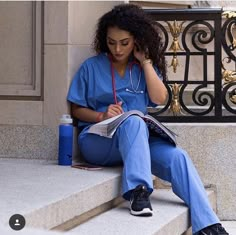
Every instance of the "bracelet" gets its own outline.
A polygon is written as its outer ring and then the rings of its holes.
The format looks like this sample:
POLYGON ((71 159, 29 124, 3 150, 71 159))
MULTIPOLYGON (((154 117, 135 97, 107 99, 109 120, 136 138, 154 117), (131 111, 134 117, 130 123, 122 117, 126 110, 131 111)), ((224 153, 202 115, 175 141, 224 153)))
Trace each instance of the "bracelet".
POLYGON ((103 120, 101 119, 103 114, 103 112, 99 112, 99 113, 96 118, 96 122, 99 122, 103 120))
POLYGON ((146 59, 142 61, 142 66, 144 66, 146 64, 151 64, 152 66, 153 62, 151 59, 146 59))

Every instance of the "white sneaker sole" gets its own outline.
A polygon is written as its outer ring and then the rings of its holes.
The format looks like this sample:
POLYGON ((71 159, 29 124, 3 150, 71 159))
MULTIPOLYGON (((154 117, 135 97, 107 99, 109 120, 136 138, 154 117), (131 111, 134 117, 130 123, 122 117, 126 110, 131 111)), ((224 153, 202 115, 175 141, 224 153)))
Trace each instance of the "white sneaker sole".
POLYGON ((145 208, 141 211, 135 211, 131 209, 130 212, 132 215, 139 216, 152 216, 153 215, 153 211, 148 208, 145 208))

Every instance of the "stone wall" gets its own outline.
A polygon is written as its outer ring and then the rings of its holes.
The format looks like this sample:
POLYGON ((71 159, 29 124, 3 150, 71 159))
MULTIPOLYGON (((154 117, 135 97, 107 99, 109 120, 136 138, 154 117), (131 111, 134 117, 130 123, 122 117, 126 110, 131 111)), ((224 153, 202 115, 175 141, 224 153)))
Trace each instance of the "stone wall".
POLYGON ((235 202, 236 194, 236 175, 235 171, 236 161, 235 155, 236 151, 236 124, 229 123, 227 124, 208 124, 178 123, 176 123, 167 125, 179 135, 178 140, 180 146, 188 152, 190 157, 193 161, 203 181, 204 185, 212 185, 216 188, 217 202, 217 213, 221 220, 236 220, 236 206, 235 202))

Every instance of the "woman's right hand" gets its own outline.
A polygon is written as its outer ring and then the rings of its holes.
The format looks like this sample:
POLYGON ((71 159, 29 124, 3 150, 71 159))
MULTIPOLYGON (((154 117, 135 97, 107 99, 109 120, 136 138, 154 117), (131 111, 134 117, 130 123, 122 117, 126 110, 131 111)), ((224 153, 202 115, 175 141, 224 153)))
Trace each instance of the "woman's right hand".
POLYGON ((103 115, 102 119, 104 120, 118 115, 123 113, 122 104, 122 102, 118 102, 118 104, 112 104, 108 106, 107 111, 103 113, 103 115))

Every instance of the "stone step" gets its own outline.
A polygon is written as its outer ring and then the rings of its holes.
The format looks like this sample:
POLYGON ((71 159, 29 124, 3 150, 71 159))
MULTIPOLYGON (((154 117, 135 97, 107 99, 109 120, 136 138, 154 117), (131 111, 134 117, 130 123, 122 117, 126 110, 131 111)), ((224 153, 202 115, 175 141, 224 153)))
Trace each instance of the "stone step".
MULTIPOLYGON (((129 212, 129 203, 125 202, 121 204, 117 207, 95 217, 86 222, 71 230, 71 232, 79 234, 94 235, 94 234, 99 235, 121 235, 131 235, 129 234, 141 235, 145 234, 146 235, 180 235, 189 230, 190 226, 189 215, 189 210, 186 206, 181 199, 180 199, 173 193, 171 189, 158 189, 153 192, 151 196, 152 205, 154 213, 153 217, 141 217, 131 216, 129 212)), ((208 196, 214 208, 216 204, 214 192, 210 190, 207 190, 208 196)), ((189 231, 188 234, 192 234, 189 231)))
POLYGON ((43 229, 51 229, 60 225, 68 221, 85 214, 96 208, 109 202, 120 196, 120 186, 121 172, 120 168, 104 168, 95 172, 93 171, 80 170, 69 166, 59 166, 53 161, 18 159, 0 159, 0 186, 1 190, 0 197, 0 225, 8 227, 9 218, 14 214, 20 214, 25 217, 27 227, 43 229))
MULTIPOLYGON (((59 166, 53 161, 16 159, 0 159, 0 186, 1 190, 0 199, 0 228, 1 234, 12 234, 8 224, 9 218, 14 214, 20 214, 24 216, 26 220, 26 226, 22 231, 24 235, 33 234, 32 229, 46 230, 40 234, 49 234, 51 229, 56 230, 53 234, 71 229, 64 234, 79 234, 77 230, 82 232, 80 234, 89 234, 88 226, 93 229, 91 234, 105 234, 103 226, 109 224, 109 229, 118 226, 116 231, 120 231, 120 234, 124 234, 122 229, 126 226, 130 227, 131 231, 136 228, 134 225, 136 217, 129 215, 128 206, 127 202, 123 202, 120 197, 121 168, 104 168, 95 172, 76 169, 69 166, 59 166), (95 227, 88 224, 96 223, 95 227), (112 220, 116 219, 113 223, 117 224, 112 225, 112 220), (122 204, 117 205, 121 200, 122 204), (5 233, 6 229, 9 232, 5 233), (99 233, 92 233, 95 231, 99 233)), ((181 200, 176 197, 169 189, 157 189, 152 195, 152 203, 155 211, 155 215, 147 220, 150 227, 147 231, 152 228, 162 231, 170 231, 169 223, 178 226, 180 232, 185 231, 189 227, 188 216, 188 210, 181 200)), ((211 191, 210 195, 213 195, 211 191)))

